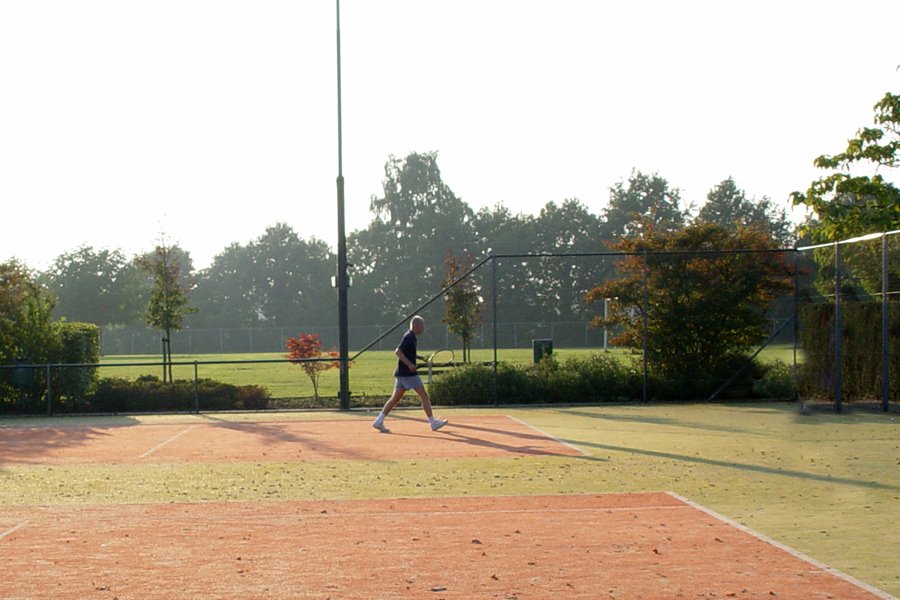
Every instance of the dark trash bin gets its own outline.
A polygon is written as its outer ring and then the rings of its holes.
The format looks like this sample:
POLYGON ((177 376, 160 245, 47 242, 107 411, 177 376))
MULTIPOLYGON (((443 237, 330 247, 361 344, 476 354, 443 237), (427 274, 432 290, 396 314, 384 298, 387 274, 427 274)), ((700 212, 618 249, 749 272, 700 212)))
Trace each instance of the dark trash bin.
POLYGON ((552 355, 553 351, 553 343, 551 339, 532 339, 533 355, 533 363, 539 363, 544 357, 552 355))
POLYGON ((15 366, 12 371, 10 384, 15 388, 20 389, 24 389, 32 387, 34 379, 33 368, 31 368, 31 360, 24 358, 17 358, 12 362, 15 366))

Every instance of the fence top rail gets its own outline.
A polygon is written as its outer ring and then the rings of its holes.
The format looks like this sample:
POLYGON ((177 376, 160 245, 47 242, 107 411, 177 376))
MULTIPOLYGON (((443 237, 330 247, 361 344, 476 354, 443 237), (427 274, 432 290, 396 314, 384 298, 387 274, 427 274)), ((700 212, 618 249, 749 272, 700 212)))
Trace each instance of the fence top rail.
POLYGON ((499 253, 489 255, 490 259, 513 259, 583 257, 612 257, 635 256, 695 255, 714 254, 740 254, 779 253, 796 252, 798 248, 751 249, 719 249, 697 250, 637 251, 628 252, 616 251, 592 252, 560 253, 547 252, 537 253, 499 253))
POLYGON ((856 243, 864 241, 868 241, 898 234, 900 230, 893 230, 889 231, 872 233, 852 238, 833 242, 828 242, 814 245, 799 247, 795 249, 798 251, 805 251, 828 247, 832 247, 838 245, 856 243))

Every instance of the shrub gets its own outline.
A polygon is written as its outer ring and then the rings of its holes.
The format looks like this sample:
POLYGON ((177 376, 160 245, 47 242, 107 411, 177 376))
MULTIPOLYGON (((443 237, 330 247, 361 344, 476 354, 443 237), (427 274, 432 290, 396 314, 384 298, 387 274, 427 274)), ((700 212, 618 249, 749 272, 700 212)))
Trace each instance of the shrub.
MULTIPOLYGON (((99 328, 94 324, 60 321, 57 328, 58 344, 57 356, 51 358, 52 362, 63 364, 97 364, 100 358, 100 343, 99 328)), ((52 384, 54 395, 63 406, 69 401, 83 400, 91 388, 97 383, 97 369, 92 367, 55 368, 52 384)))
MULTIPOLYGON (((494 371, 492 367, 475 364, 470 364, 449 370, 435 378, 431 384, 430 397, 435 404, 452 405, 473 405, 494 403, 494 371)), ((502 396, 508 396, 513 388, 525 387, 517 383, 518 369, 502 363, 498 366, 497 381, 498 393, 502 396)))
MULTIPOLYGON (((863 399, 880 397, 881 383, 881 302, 852 302, 843 305, 842 349, 843 365, 842 373, 843 393, 846 400, 863 399)), ((800 386, 804 397, 832 397, 835 377, 834 303, 805 305, 801 312, 801 340, 806 359, 801 374, 800 386)), ((891 383, 890 395, 893 400, 900 397, 900 339, 900 303, 892 302, 889 306, 889 355, 891 359, 889 379, 891 383)))
MULTIPOLYGON (((547 357, 536 365, 516 366, 500 363, 497 367, 497 402, 502 403, 559 403, 624 401, 641 397, 641 377, 639 372, 605 355, 593 355, 587 358, 571 358, 561 364, 552 357, 547 357)), ((431 397, 436 404, 459 405, 489 404, 494 402, 494 372, 492 367, 477 365, 467 365, 443 373, 434 380, 431 387, 431 397)))
POLYGON ((105 378, 100 380, 85 402, 74 408, 77 412, 108 412, 112 413, 131 412, 185 411, 202 410, 262 410, 268 408, 269 396, 265 389, 255 386, 236 386, 207 379, 199 379, 196 386, 191 380, 177 380, 171 383, 164 383, 154 376, 143 376, 134 382, 119 378, 105 378))
MULTIPOLYGON (((497 370, 497 401, 502 404, 551 403, 593 403, 637 401, 643 399, 643 382, 641 369, 635 365, 627 365, 602 353, 583 358, 570 358, 561 363, 550 356, 535 365, 516 366, 500 363, 497 370)), ((491 366, 467 365, 441 374, 431 384, 431 397, 435 404, 456 405, 490 404, 494 402, 494 375, 491 366)), ((721 395, 723 399, 790 398, 794 394, 793 374, 790 366, 782 363, 767 366, 754 361, 721 395)), ((736 371, 745 365, 746 357, 735 357, 724 371, 713 376, 669 377, 651 374, 648 381, 648 394, 651 399, 669 401, 705 400, 736 371)))
POLYGON ((794 379, 793 367, 781 361, 775 361, 775 362, 765 366, 765 372, 763 377, 754 384, 753 389, 753 396, 756 398, 767 399, 776 399, 781 400, 794 398, 797 390, 794 379))

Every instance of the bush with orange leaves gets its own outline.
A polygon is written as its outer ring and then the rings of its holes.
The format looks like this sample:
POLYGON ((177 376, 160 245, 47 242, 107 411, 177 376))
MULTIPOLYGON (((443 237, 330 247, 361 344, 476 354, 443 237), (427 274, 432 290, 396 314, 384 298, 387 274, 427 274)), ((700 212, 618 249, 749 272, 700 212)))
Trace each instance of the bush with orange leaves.
POLYGON ((334 368, 338 368, 341 363, 337 360, 320 360, 329 358, 336 359, 340 356, 333 350, 322 352, 322 342, 317 334, 299 334, 301 336, 288 338, 286 345, 288 351, 287 358, 298 362, 294 363, 302 367, 313 385, 314 397, 318 400, 319 378, 322 372, 334 368))

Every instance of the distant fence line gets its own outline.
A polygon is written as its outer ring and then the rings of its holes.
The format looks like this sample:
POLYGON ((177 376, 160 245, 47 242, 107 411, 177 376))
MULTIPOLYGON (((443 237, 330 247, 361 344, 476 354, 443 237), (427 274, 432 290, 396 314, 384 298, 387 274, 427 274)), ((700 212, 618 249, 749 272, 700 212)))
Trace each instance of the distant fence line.
MULTIPOLYGON (((338 346, 338 326, 301 326, 294 327, 220 328, 187 328, 171 334, 172 352, 181 354, 285 352, 285 343, 288 337, 296 337, 302 333, 319 335, 324 349, 338 346)), ((508 348, 531 348, 532 339, 553 338, 558 346, 573 347, 602 347, 603 331, 584 321, 576 322, 538 322, 498 323, 501 345, 508 348)), ((135 355, 154 354, 161 351, 162 331, 145 328, 136 328, 105 330, 101 331, 101 354, 106 355, 135 355)), ((460 337, 448 331, 446 324, 431 325, 420 344, 424 348, 461 347, 460 337)), ((360 348, 389 330, 390 326, 350 326, 349 335, 351 348, 360 348)), ((492 323, 478 325, 472 344, 472 348, 492 348, 492 323)), ((372 348, 378 350, 393 350, 400 337, 399 331, 395 339, 389 336, 372 348)))
MULTIPOLYGON (((324 348, 335 348, 338 343, 338 326, 299 326, 295 327, 220 328, 188 328, 172 333, 172 352, 179 354, 209 354, 286 352, 285 343, 288 337, 294 337, 302 333, 319 335, 324 348)), ((552 339, 556 347, 581 348, 603 348, 603 330, 585 321, 562 322, 526 322, 498 323, 498 345, 503 348, 531 348, 533 339, 552 339)), ((161 352, 161 331, 146 328, 124 329, 105 330, 101 331, 101 352, 104 356, 115 355, 147 355, 161 352)), ((423 348, 436 349, 440 347, 461 348, 461 340, 443 324, 431 325, 420 344, 423 348)), ((388 330, 390 326, 350 326, 350 348, 360 348, 388 330)), ((477 328, 472 347, 476 349, 492 349, 492 323, 483 323, 477 328)), ((393 350, 399 340, 399 332, 395 339, 390 336, 378 343, 373 350, 393 350)), ((783 319, 771 319, 771 327, 773 331, 779 327, 783 319)), ((610 328, 609 337, 616 333, 610 328)))

